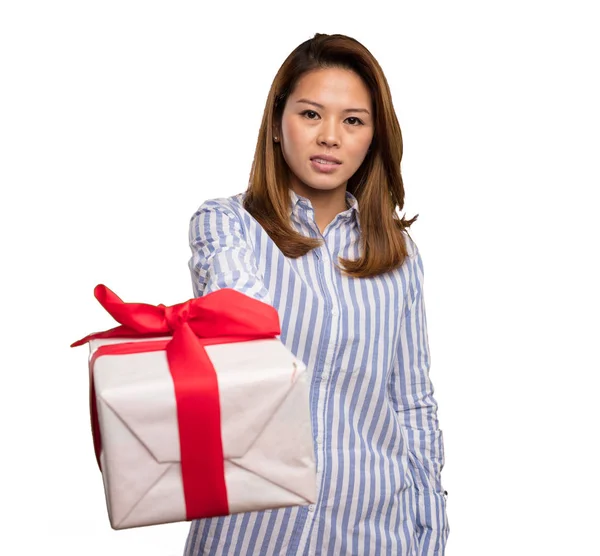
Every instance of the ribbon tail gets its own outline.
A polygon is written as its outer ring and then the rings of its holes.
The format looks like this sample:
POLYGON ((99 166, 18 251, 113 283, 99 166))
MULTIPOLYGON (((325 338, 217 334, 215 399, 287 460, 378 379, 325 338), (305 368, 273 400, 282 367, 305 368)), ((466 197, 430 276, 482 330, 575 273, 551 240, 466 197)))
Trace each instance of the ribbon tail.
POLYGON ((102 472, 101 463, 101 437, 98 417, 96 400, 94 384, 92 375, 90 375, 90 406, 91 424, 94 450, 97 462, 100 469, 102 472))
POLYGON ((186 322, 177 329, 167 347, 167 357, 174 384, 178 416, 182 474, 187 517, 188 520, 216 516, 228 515, 229 511, 224 471, 224 459, 221 432, 221 416, 218 383, 215 370, 203 346, 186 322))

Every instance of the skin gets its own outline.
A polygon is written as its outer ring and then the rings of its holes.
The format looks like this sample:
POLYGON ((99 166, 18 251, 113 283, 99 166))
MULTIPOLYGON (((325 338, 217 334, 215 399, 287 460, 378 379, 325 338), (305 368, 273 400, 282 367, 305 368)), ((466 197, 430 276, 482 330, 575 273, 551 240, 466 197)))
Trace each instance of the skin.
POLYGON ((367 155, 374 133, 373 110, 370 92, 359 76, 354 71, 338 68, 329 68, 311 71, 299 80, 295 89, 288 99, 284 109, 280 126, 274 128, 274 135, 281 144, 283 156, 292 172, 291 188, 298 194, 309 199, 314 207, 316 224, 322 233, 338 213, 347 210, 345 196, 348 179, 357 171, 367 155), (321 154, 334 156, 342 162, 332 173, 323 173, 312 167, 310 157, 321 154), (322 108, 306 102, 298 102, 302 99, 320 104, 322 108))

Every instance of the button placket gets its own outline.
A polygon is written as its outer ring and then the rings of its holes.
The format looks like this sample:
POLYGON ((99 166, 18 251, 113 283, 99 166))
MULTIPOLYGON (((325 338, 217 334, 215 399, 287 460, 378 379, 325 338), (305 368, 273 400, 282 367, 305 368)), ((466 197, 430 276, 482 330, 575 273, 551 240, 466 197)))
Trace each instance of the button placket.
MULTIPOLYGON (((332 317, 337 317, 341 314, 339 308, 336 303, 337 295, 334 284, 335 282, 335 271, 333 267, 326 270, 326 284, 331 293, 332 305, 329 311, 332 317)), ((332 258, 329 251, 329 248, 325 240, 321 249, 322 250, 321 257, 324 263, 328 263, 331 262, 332 258)), ((336 328, 336 324, 332 322, 332 327, 336 328)))
MULTIPOLYGON (((339 309, 336 303, 337 294, 335 286, 335 277, 333 267, 323 266, 325 286, 329 295, 328 296, 332 304, 327 310, 331 322, 330 333, 330 341, 326 348, 323 367, 321 374, 321 387, 324 391, 327 387, 327 381, 330 371, 334 367, 336 348, 335 342, 338 334, 339 324, 339 309)), ((332 258, 326 240, 321 248, 324 263, 330 262, 332 258)))

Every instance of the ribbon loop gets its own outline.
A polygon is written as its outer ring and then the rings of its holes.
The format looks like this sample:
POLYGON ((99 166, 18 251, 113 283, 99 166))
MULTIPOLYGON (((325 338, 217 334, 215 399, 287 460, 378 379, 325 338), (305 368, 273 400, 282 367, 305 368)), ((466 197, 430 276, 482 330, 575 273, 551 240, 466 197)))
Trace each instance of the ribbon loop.
POLYGON ((195 335, 200 338, 233 337, 247 339, 278 336, 280 332, 279 315, 274 307, 230 288, 224 288, 199 298, 194 298, 182 303, 171 306, 124 302, 106 286, 99 284, 94 291, 94 295, 108 313, 122 325, 109 330, 91 334, 73 343, 71 347, 81 345, 95 338, 129 338, 149 337, 171 334, 186 321, 195 335))

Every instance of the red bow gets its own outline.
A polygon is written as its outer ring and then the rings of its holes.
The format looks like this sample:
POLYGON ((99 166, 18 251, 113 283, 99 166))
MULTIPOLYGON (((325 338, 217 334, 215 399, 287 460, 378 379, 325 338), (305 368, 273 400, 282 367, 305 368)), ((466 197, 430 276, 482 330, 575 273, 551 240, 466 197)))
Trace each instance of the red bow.
POLYGON ((100 303, 122 326, 89 335, 71 345, 71 347, 79 346, 95 338, 131 338, 164 336, 172 334, 186 322, 198 338, 235 337, 236 341, 249 340, 276 336, 280 334, 279 315, 273 307, 232 289, 221 289, 205 296, 171 306, 160 305, 156 306, 142 303, 125 303, 114 293, 104 285, 97 285, 94 290, 94 295, 100 303))
MULTIPOLYGON (((225 486, 218 385, 216 373, 203 346, 218 343, 229 343, 275 337, 280 334, 279 315, 273 307, 234 290, 226 288, 173 306, 126 303, 104 285, 97 285, 93 292, 100 304, 122 325, 106 331, 91 334, 71 345, 75 347, 95 338, 136 338, 172 335, 172 340, 150 348, 147 343, 109 345, 100 347, 90 362, 90 370, 97 355, 157 349, 166 349, 169 366, 175 388, 180 438, 182 472, 187 518, 194 519, 228 514, 227 492, 225 486)), ((90 377, 90 392, 92 427, 97 459, 100 454, 100 437, 96 409, 93 377, 90 377)))

